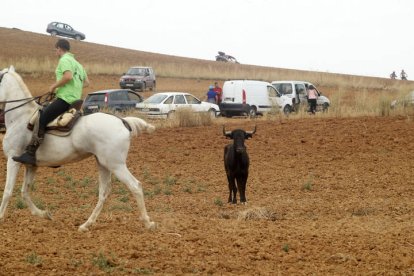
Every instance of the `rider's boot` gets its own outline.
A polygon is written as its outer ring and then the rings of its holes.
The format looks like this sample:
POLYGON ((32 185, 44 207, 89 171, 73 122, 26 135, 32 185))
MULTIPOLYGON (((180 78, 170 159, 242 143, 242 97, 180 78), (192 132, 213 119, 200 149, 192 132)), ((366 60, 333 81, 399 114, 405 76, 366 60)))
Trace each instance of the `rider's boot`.
POLYGON ((12 158, 14 161, 35 166, 36 164, 36 151, 43 141, 45 133, 45 131, 39 128, 38 135, 33 135, 32 139, 30 143, 26 148, 24 153, 22 155, 13 157, 12 158))

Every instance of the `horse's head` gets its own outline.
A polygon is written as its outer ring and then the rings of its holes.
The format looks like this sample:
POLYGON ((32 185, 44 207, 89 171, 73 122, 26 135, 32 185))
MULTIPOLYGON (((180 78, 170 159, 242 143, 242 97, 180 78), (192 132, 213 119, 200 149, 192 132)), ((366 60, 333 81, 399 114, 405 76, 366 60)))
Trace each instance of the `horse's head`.
POLYGON ((0 71, 0 101, 5 101, 22 98, 31 97, 31 94, 27 87, 20 76, 15 70, 14 66, 11 66, 0 71))

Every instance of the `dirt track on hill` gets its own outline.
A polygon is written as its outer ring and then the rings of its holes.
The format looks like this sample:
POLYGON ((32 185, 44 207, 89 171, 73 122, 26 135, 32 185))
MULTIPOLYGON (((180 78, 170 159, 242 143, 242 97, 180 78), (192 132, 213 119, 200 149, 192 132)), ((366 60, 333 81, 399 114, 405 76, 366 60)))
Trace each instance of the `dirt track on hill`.
MULTIPOLYGON (((22 207, 19 189, 22 178, 21 172, 6 214, 4 222, 0 224, 0 275, 96 275, 110 272, 114 275, 130 274, 181 275, 185 274, 240 275, 327 275, 406 275, 414 273, 414 141, 414 125, 412 116, 381 118, 323 119, 319 118, 258 121, 257 135, 246 142, 251 160, 250 175, 247 188, 248 205, 230 205, 226 203, 228 194, 223 164, 223 146, 229 142, 222 135, 220 121, 212 126, 189 128, 160 128, 152 135, 146 134, 133 140, 128 161, 131 172, 143 183, 149 216, 158 223, 158 230, 148 232, 137 219, 137 207, 126 187, 114 179, 112 192, 96 224, 85 234, 76 230, 89 216, 97 201, 97 171, 93 158, 59 168, 39 168, 32 197, 39 206, 49 209, 53 215, 52 222, 32 216, 27 208, 22 207)), ((250 130, 255 122, 244 119, 226 120, 227 128, 243 127, 250 130)), ((3 195, 6 167, 5 158, 1 158, 0 194, 3 195)))

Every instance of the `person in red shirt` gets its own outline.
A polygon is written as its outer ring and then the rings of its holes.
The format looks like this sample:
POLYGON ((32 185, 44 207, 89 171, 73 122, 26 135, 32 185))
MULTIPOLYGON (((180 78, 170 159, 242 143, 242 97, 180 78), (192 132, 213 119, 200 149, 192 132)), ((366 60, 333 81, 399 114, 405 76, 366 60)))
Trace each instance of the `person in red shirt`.
POLYGON ((218 82, 215 82, 214 85, 214 89, 212 89, 216 92, 217 96, 217 104, 220 104, 222 100, 222 89, 218 84, 218 82))

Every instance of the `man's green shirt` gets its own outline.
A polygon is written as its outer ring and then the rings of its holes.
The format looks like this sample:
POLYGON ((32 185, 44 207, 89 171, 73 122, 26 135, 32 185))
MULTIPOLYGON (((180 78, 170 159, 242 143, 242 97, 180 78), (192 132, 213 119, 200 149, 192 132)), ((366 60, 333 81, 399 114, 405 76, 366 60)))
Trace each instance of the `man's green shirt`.
POLYGON ((65 53, 60 59, 57 67, 55 72, 57 81, 61 80, 65 71, 70 71, 72 74, 72 79, 62 87, 57 88, 56 92, 56 96, 70 104, 77 100, 81 99, 82 93, 83 83, 87 76, 87 75, 83 67, 79 62, 75 60, 74 55, 70 53, 65 53))

